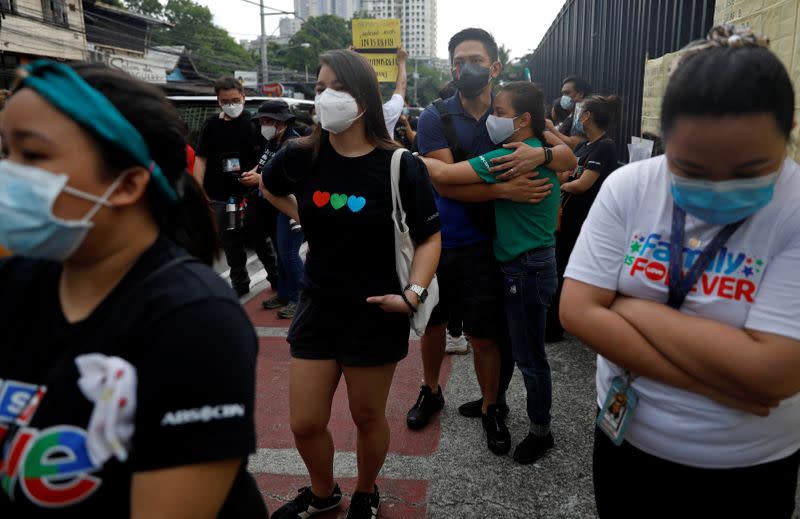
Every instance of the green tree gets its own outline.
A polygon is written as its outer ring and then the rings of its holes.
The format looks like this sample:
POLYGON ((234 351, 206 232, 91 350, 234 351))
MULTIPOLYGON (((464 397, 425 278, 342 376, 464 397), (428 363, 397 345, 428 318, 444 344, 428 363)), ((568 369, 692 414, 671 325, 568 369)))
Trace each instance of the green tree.
MULTIPOLYGON (((213 16, 209 9, 190 0, 169 0, 163 10, 163 17, 175 26, 167 29, 161 28, 153 31, 152 40, 155 45, 183 45, 190 51, 198 68, 201 72, 211 76, 231 75, 236 69, 251 70, 256 66, 252 55, 243 48, 223 29, 213 24, 213 16)), ((155 8, 156 0, 131 0, 138 2, 138 6, 144 9, 155 8)))
POLYGON ((159 0, 126 0, 125 3, 128 9, 138 13, 155 17, 161 17, 164 11, 164 7, 159 0))
POLYGON ((352 35, 349 22, 335 15, 324 15, 317 17, 311 17, 303 24, 301 29, 291 39, 287 46, 276 48, 273 54, 272 48, 269 49, 269 56, 273 63, 282 65, 295 70, 303 71, 307 66, 309 70, 315 70, 318 63, 318 56, 329 50, 347 48, 352 42, 352 35))

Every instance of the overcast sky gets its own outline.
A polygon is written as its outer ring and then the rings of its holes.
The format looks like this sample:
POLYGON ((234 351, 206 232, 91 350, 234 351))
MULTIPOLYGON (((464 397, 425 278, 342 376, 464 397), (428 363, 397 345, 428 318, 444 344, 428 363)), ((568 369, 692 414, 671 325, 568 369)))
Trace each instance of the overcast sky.
MULTIPOLYGON (((492 33, 498 42, 510 49, 512 58, 520 57, 536 47, 564 4, 566 0, 496 0, 488 2, 484 0, 438 0, 438 30, 437 55, 442 58, 447 58, 447 43, 450 37, 460 29, 472 26, 483 28, 492 33)), ((242 0, 194 0, 199 3, 208 6, 214 15, 215 23, 226 29, 237 41, 244 39, 255 39, 260 32, 259 7, 242 0)), ((265 5, 291 12, 294 8, 294 0, 266 0, 265 5)), ((266 30, 268 34, 278 34, 277 28, 280 16, 267 16, 266 21, 266 30)), ((251 0, 257 4, 259 0, 251 0)))

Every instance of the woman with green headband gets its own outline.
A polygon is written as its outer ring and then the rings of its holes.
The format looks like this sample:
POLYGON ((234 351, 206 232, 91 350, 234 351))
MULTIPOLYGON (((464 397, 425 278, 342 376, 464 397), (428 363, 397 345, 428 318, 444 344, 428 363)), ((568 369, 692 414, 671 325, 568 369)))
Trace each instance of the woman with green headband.
POLYGON ((257 341, 252 326, 229 288, 209 267, 217 253, 216 234, 208 203, 195 181, 186 172, 185 137, 177 113, 157 88, 100 65, 67 65, 44 61, 23 67, 15 92, 6 105, 0 127, 3 150, 0 162, 0 244, 17 254, 0 262, 0 517, 265 518, 264 501, 246 469, 246 457, 256 448, 253 411, 257 341))

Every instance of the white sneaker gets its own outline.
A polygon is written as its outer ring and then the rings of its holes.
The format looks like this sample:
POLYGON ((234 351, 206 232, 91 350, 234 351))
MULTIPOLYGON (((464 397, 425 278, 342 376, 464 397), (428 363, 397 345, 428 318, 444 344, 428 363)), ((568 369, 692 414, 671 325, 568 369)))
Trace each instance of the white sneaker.
POLYGON ((451 354, 457 354, 461 355, 469 353, 469 343, 465 335, 462 335, 456 338, 451 336, 449 332, 447 333, 446 348, 446 353, 451 354))

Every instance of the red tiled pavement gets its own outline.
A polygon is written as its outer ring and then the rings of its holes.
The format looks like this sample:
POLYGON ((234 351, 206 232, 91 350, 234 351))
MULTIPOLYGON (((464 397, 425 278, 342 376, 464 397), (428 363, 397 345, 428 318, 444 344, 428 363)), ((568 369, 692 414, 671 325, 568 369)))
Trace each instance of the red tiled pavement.
POLYGON ((275 292, 270 289, 259 294, 244 305, 245 310, 253 323, 255 327, 277 327, 288 328, 291 322, 290 320, 277 319, 277 310, 264 310, 261 305, 262 301, 275 295, 275 292))
MULTIPOLYGON (((377 483, 381 493, 381 499, 380 518, 385 519, 422 519, 426 517, 428 483, 424 481, 417 481, 382 479, 378 479, 377 483)), ((265 493, 265 499, 270 511, 273 512, 283 504, 296 496, 297 489, 308 484, 307 478, 302 476, 288 476, 263 474, 255 476, 259 488, 268 489, 265 493)), ((346 497, 338 510, 316 516, 320 519, 332 519, 344 517, 349 503, 349 498, 355 486, 355 478, 343 478, 338 481, 346 497)))
MULTIPOLYGON (((289 348, 284 338, 260 338, 261 347, 257 371, 257 429, 260 448, 295 448, 289 424, 288 386, 289 348)), ((392 433, 390 448, 390 453, 419 456, 431 455, 437 451, 441 434, 441 428, 438 415, 423 431, 415 432, 408 429, 405 422, 406 413, 417 397, 422 377, 422 368, 419 341, 413 341, 410 345, 408 357, 398 365, 387 405, 387 416, 392 433)), ((345 385, 343 378, 335 395, 330 425, 337 451, 355 451, 356 431, 349 414, 345 385)), ((451 363, 449 358, 443 363, 441 380, 443 388, 450 375, 451 363)), ((268 319, 257 315, 253 320, 263 322, 268 319)), ((275 314, 259 308, 258 312, 275 314)))

